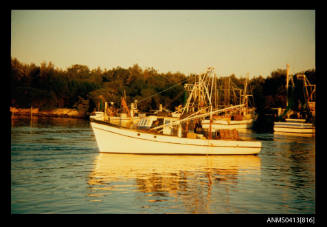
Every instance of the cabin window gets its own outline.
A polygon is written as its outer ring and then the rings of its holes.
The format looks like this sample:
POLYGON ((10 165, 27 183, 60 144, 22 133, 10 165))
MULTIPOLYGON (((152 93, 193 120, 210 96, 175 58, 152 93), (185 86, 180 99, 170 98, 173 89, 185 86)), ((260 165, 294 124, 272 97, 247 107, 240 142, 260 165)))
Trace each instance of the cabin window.
POLYGON ((147 121, 147 119, 141 119, 138 125, 141 126, 145 126, 145 125, 147 121))
POLYGON ((143 126, 145 126, 147 123, 147 119, 144 119, 144 121, 142 125, 143 126))
POLYGON ((142 119, 138 122, 138 126, 141 126, 142 125, 143 119, 142 119))
POLYGON ((166 120, 165 119, 164 124, 169 124, 170 122, 170 120, 166 120))

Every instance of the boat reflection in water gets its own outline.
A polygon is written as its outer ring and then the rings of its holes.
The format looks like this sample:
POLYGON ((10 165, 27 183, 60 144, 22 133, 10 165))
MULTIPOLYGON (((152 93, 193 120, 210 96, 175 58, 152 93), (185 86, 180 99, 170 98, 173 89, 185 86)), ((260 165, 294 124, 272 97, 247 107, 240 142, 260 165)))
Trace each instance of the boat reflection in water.
MULTIPOLYGON (((211 156, 175 155, 174 156, 162 155, 149 155, 117 154, 99 153, 95 160, 95 166, 89 177, 88 183, 90 188, 89 196, 92 197, 92 201, 106 202, 106 196, 115 192, 133 192, 144 209, 144 203, 148 204, 147 207, 151 211, 151 204, 158 202, 173 200, 171 206, 183 206, 178 211, 184 213, 210 213, 210 206, 211 202, 227 204, 229 200, 229 193, 230 187, 237 185, 242 177, 253 177, 260 182, 261 166, 261 162, 260 157, 251 155, 233 155, 211 156), (215 190, 213 197, 212 194, 213 190, 215 190)), ((130 206, 137 206, 140 204, 130 204, 130 206)), ((136 202, 133 199, 131 203, 136 202)))

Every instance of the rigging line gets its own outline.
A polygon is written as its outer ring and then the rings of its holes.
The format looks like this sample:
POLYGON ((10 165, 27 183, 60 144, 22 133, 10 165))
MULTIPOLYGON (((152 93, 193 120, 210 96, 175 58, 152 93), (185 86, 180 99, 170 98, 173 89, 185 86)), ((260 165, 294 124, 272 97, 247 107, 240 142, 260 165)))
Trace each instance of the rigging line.
POLYGON ((189 79, 190 78, 187 78, 183 80, 164 90, 156 93, 150 96, 146 97, 143 99, 142 99, 139 101, 137 102, 139 103, 147 99, 157 95, 166 91, 176 86, 185 81, 189 79))

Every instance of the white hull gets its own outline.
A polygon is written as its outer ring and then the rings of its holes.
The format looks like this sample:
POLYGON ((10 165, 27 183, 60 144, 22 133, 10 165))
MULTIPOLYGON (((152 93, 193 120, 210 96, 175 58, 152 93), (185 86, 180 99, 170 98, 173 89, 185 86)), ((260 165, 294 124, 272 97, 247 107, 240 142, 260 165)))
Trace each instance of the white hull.
POLYGON ((293 122, 275 122, 274 125, 274 133, 283 134, 287 135, 285 134, 300 136, 314 136, 315 134, 315 128, 312 123, 293 122))
POLYGON ((207 140, 199 139, 181 138, 173 136, 169 136, 158 134, 154 134, 128 129, 115 127, 101 122, 91 122, 91 126, 95 135, 96 141, 100 152, 113 153, 144 154, 187 154, 202 155, 213 154, 217 155, 224 154, 258 154, 262 147, 261 142, 253 141, 238 141, 216 140, 207 140))
MULTIPOLYGON (((212 130, 215 131, 222 129, 237 129, 235 130, 244 129, 249 129, 252 127, 253 119, 248 119, 250 120, 243 120, 239 121, 233 120, 229 121, 225 120, 213 120, 212 125, 212 130)), ((201 122, 203 128, 208 129, 210 124, 210 120, 202 120, 201 122)))

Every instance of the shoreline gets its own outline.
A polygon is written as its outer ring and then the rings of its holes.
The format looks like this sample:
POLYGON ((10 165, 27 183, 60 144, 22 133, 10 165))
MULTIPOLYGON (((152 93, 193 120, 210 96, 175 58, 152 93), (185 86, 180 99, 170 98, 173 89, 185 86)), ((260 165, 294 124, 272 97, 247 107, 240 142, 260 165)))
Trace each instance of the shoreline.
POLYGON ((20 108, 10 107, 10 112, 11 118, 30 117, 48 117, 65 118, 69 118, 86 119, 88 116, 87 112, 83 111, 78 111, 77 109, 67 108, 57 108, 49 110, 39 110, 39 108, 20 108))

